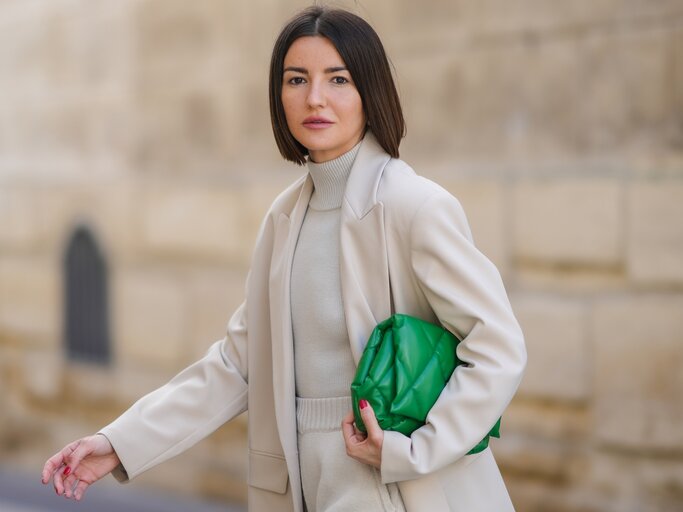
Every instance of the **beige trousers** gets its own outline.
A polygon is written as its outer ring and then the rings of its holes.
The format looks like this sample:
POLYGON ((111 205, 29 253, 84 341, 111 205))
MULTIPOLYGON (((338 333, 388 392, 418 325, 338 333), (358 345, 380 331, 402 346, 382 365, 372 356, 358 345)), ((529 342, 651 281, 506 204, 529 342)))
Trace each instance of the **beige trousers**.
POLYGON ((385 485, 381 483, 379 470, 350 458, 346 453, 341 427, 342 418, 351 410, 351 396, 331 398, 297 398, 298 445, 304 501, 307 512, 349 512, 353 511, 374 512, 405 512, 397 484, 385 485))

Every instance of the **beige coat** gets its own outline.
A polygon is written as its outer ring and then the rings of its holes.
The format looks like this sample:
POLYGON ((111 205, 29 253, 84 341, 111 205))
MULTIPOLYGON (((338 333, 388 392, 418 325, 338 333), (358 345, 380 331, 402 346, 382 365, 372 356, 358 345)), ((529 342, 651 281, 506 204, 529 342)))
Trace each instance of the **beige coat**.
MULTIPOLYGON (((511 400, 519 384, 526 361, 524 341, 496 267, 474 247, 466 218, 457 200, 438 185, 415 174, 403 161, 390 158, 368 131, 353 165, 342 204, 340 269, 344 310, 352 353, 357 363, 373 327, 394 310, 442 324, 461 338, 457 356, 467 364, 457 368, 423 426, 410 437, 386 431, 383 445, 381 475, 384 482, 398 482, 408 511, 502 512, 513 508, 490 449, 469 457, 465 455, 489 430, 511 400)), ((185 450, 242 411, 249 410, 249 511, 303 511, 297 448, 294 369, 289 287, 293 252, 313 186, 307 174, 277 197, 261 226, 246 287, 246 299, 231 318, 225 338, 213 344, 205 357, 181 372, 166 385, 144 397, 101 432, 110 439, 124 466, 115 474, 122 482, 185 450)))

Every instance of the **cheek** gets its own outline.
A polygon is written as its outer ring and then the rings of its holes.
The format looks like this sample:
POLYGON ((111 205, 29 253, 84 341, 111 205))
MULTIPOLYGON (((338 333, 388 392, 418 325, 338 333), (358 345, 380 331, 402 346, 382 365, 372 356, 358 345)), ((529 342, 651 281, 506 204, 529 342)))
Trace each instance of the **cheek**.
POLYGON ((347 98, 346 106, 346 110, 348 114, 356 117, 364 117, 362 102, 360 97, 357 92, 347 98))
POLYGON ((281 95, 281 99, 286 116, 288 117, 294 113, 297 109, 298 102, 296 96, 293 91, 283 91, 281 95))
POLYGON ((347 117, 352 118, 358 121, 358 123, 364 123, 364 113, 363 109, 362 104, 359 98, 351 98, 345 103, 344 108, 344 112, 347 117))

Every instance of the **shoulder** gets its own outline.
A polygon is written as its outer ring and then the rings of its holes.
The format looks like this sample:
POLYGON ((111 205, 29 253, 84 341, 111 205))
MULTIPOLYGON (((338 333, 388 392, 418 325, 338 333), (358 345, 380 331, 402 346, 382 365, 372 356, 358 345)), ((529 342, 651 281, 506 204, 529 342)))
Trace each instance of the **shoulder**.
POLYGON ((281 214, 290 215, 302 190, 306 180, 306 175, 303 175, 282 191, 274 200, 262 220, 256 239, 255 249, 252 258, 259 254, 263 250, 269 250, 278 220, 281 214))
POLYGON ((289 215, 293 209, 302 191, 304 185, 306 181, 307 176, 305 173, 292 183, 276 196, 268 211, 267 217, 277 218, 282 213, 289 215))
POLYGON ((403 225, 411 225, 416 218, 427 218, 439 212, 447 212, 455 223, 467 225, 464 211, 458 199, 437 183, 416 173, 412 167, 402 160, 392 158, 387 164, 384 170, 378 191, 378 200, 383 203, 386 215, 396 220, 401 220, 403 225))

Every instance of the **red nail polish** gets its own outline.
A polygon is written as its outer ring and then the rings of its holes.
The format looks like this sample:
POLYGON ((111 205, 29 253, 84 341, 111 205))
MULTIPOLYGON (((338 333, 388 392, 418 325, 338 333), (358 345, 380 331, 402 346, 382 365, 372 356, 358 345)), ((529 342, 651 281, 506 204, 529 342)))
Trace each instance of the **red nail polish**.
POLYGON ((369 404, 367 400, 363 399, 362 398, 359 402, 359 406, 361 410, 366 408, 369 404))
POLYGON ((71 473, 71 469, 68 465, 63 472, 64 477, 65 476, 67 476, 71 473))

